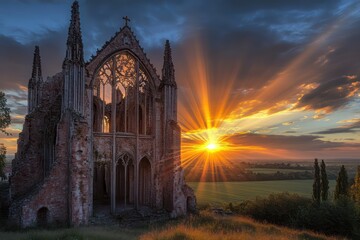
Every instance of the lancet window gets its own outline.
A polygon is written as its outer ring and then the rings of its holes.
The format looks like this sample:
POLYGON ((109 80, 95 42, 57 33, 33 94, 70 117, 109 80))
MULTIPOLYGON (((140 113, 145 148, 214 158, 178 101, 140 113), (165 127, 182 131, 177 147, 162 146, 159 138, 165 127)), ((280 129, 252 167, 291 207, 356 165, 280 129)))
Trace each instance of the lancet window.
POLYGON ((149 78, 141 64, 138 64, 137 60, 128 52, 121 52, 110 57, 99 69, 94 79, 93 100, 93 131, 105 133, 116 132, 137 133, 150 135, 152 126, 153 101, 149 78))

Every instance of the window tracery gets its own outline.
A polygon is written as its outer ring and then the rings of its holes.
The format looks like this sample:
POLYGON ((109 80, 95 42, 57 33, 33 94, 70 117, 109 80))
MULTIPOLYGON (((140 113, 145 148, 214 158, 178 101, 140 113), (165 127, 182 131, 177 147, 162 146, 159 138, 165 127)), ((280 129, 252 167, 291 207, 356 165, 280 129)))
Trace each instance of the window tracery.
POLYGON ((107 133, 112 132, 112 128, 113 120, 115 123, 115 132, 126 132, 144 134, 151 134, 151 121, 152 103, 153 103, 150 84, 148 76, 141 65, 137 71, 137 61, 129 52, 120 52, 107 60, 99 69, 96 75, 94 85, 94 101, 93 112, 94 116, 93 127, 94 132, 99 132, 107 133), (136 125, 136 112, 139 111, 138 122, 136 125), (112 114, 114 118, 112 121, 112 114), (102 119, 101 121, 96 119, 102 119))

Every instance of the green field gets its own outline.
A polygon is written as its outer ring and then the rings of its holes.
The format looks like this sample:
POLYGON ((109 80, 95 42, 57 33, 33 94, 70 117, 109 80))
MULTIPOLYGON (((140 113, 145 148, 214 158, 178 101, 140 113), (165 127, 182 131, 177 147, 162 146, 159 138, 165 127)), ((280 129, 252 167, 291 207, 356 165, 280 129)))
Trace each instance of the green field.
MULTIPOLYGON (((281 180, 277 181, 262 181, 240 182, 189 182, 188 185, 192 187, 196 194, 198 204, 204 204, 211 203, 215 204, 222 203, 237 202, 254 199, 258 196, 265 197, 272 193, 288 192, 298 194, 302 196, 311 197, 313 180, 281 180)), ((332 193, 335 187, 335 180, 330 180, 330 193, 332 193)))
POLYGON ((288 173, 297 172, 304 172, 308 171, 310 172, 312 170, 296 169, 289 169, 271 168, 248 168, 245 170, 250 171, 251 171, 254 173, 271 174, 274 174, 278 172, 286 174, 288 173))

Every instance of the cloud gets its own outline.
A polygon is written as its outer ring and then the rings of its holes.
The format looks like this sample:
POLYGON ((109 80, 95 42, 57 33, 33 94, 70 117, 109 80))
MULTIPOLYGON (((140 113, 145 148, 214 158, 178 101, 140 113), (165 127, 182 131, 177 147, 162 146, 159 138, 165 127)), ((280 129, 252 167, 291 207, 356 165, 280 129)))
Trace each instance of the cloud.
POLYGON ((351 77, 342 77, 337 79, 326 82, 321 83, 318 87, 303 95, 293 109, 299 109, 321 111, 325 113, 329 113, 334 111, 345 106, 354 98, 355 94, 359 91, 360 87, 360 81, 351 77))
POLYGON ((229 137, 229 141, 236 145, 255 146, 263 147, 269 149, 280 149, 298 151, 320 151, 328 149, 333 149, 347 147, 360 147, 360 144, 354 144, 339 142, 334 142, 322 140, 320 136, 306 135, 295 136, 279 135, 252 134, 242 134, 240 135, 235 135, 230 138, 229 137))
POLYGON ((290 121, 282 123, 282 125, 287 126, 293 125, 295 123, 293 121, 290 121))
POLYGON ((360 132, 360 119, 351 119, 345 122, 349 123, 351 124, 346 124, 339 127, 332 128, 322 131, 312 133, 314 134, 330 134, 349 133, 355 133, 360 132))
POLYGON ((290 134, 294 134, 298 132, 291 130, 284 132, 285 133, 290 134))

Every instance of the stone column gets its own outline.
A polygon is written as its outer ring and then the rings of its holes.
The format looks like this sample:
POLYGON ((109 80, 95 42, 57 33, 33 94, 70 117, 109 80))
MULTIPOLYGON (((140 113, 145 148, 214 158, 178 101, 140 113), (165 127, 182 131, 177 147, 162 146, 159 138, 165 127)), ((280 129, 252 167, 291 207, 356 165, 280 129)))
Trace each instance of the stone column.
POLYGON ((116 213, 116 89, 115 60, 113 56, 112 62, 113 60, 112 73, 112 106, 111 115, 111 119, 112 147, 112 160, 111 169, 112 167, 111 176, 111 213, 114 214, 116 213))
POLYGON ((94 116, 93 110, 94 112, 93 105, 93 89, 92 87, 88 90, 90 90, 89 98, 90 106, 89 108, 90 112, 90 123, 89 121, 90 129, 90 152, 89 150, 90 158, 90 174, 91 172, 89 179, 90 196, 89 211, 91 217, 93 214, 93 208, 94 208, 93 204, 93 200, 94 176, 94 163, 93 148, 94 150, 93 141, 94 139, 93 134, 94 130, 93 126, 94 118, 93 120, 94 116))
POLYGON ((137 59, 135 65, 136 63, 135 69, 136 67, 136 104, 135 102, 136 108, 135 112, 136 114, 136 143, 135 162, 135 209, 138 209, 139 205, 138 197, 139 195, 139 146, 138 148, 139 144, 139 60, 137 59))

